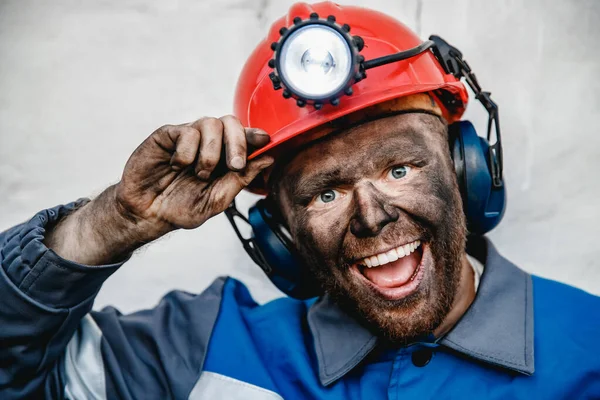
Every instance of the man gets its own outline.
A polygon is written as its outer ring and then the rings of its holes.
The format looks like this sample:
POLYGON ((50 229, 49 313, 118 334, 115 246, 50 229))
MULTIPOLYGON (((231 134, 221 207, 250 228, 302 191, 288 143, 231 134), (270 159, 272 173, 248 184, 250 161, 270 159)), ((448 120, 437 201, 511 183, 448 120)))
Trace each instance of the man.
MULTIPOLYGON (((259 45, 243 70, 236 96, 236 117, 203 118, 191 123, 160 127, 135 150, 125 167, 121 181, 91 201, 84 200, 40 212, 28 222, 0 234, 1 398, 158 398, 223 399, 454 398, 600 398, 600 299, 576 289, 527 274, 499 255, 491 243, 480 236, 500 221, 504 207, 501 174, 501 152, 476 138, 476 149, 470 148, 466 125, 456 125, 467 102, 466 88, 452 75, 452 65, 474 80, 455 50, 436 39, 433 51, 394 19, 368 10, 323 3, 313 5, 299 4, 273 25, 268 40, 259 45), (154 309, 123 316, 112 308, 93 313, 92 303, 104 280, 124 263, 135 249, 177 228, 193 229, 228 208, 243 188, 268 194, 266 202, 255 206, 266 225, 250 216, 255 238, 244 242, 249 253, 283 291, 302 299, 284 298, 258 307, 243 284, 230 278, 218 279, 199 296, 173 291, 154 309), (482 213, 476 206, 473 171, 487 173, 486 203, 482 213), (318 91, 332 83, 347 61, 352 77, 323 95, 318 91), (469 164, 476 155, 484 160, 479 166, 469 164), (303 51, 288 50, 303 44, 303 51)), ((487 109, 496 110, 488 95, 475 84, 476 94, 487 109)))

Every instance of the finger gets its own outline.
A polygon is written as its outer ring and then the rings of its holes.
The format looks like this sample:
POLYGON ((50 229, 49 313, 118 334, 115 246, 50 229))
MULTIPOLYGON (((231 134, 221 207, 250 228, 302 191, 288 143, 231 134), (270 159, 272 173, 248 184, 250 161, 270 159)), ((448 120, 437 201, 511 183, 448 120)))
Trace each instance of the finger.
POLYGON ((264 130, 257 128, 245 128, 245 132, 248 149, 247 150, 248 154, 252 153, 256 150, 265 146, 270 142, 270 137, 264 130))
POLYGON ((218 118, 202 118, 191 125, 200 131, 200 148, 197 163, 195 169, 197 176, 201 179, 207 180, 210 176, 212 172, 219 162, 221 156, 221 152, 223 131, 223 124, 218 118))
POLYGON ((211 200, 220 206, 227 207, 239 192, 248 185, 265 169, 272 165, 275 158, 265 155, 248 162, 246 167, 243 171, 235 172, 231 172, 225 175, 215 183, 211 194, 216 197, 211 200))
POLYGON ((240 171, 245 168, 247 155, 246 152, 246 136, 244 128, 238 119, 232 115, 228 115, 220 118, 223 124, 224 130, 224 139, 226 159, 226 163, 228 168, 235 171, 240 171))
POLYGON ((200 141, 200 132, 197 130, 189 126, 165 126, 165 131, 175 146, 175 151, 172 156, 170 162, 171 165, 174 170, 180 170, 192 164, 196 158, 200 141))

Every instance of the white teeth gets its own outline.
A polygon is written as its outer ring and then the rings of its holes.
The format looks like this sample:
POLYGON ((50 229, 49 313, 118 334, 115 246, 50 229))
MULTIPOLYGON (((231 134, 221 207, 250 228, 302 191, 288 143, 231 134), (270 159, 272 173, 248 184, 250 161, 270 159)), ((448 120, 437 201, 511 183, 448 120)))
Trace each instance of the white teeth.
POLYGON ((416 250, 421 244, 419 240, 406 244, 395 249, 389 250, 388 252, 382 253, 368 257, 362 260, 362 264, 367 266, 369 268, 375 267, 386 264, 390 262, 393 262, 410 254, 416 250))
POLYGON ((378 254, 377 257, 379 261, 379 264, 382 265, 387 264, 389 261, 386 254, 382 253, 380 254, 378 254))
POLYGON ((405 247, 401 246, 396 249, 399 257, 401 258, 407 255, 407 253, 405 253, 404 248, 405 247))
POLYGON ((386 254, 389 261, 389 262, 393 262, 399 259, 398 255, 395 249, 389 250, 386 254))

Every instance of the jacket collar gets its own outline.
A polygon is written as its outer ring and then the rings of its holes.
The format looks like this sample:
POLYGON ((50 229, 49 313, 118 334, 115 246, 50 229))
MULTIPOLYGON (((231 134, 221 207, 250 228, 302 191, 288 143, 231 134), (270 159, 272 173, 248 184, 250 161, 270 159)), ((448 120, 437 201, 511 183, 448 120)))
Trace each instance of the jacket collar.
MULTIPOLYGON (((477 360, 530 376, 534 370, 532 277, 501 256, 487 238, 474 238, 469 240, 467 252, 485 263, 485 267, 475 300, 465 314, 450 332, 440 339, 438 343, 477 360)), ((364 359, 375 348, 378 338, 345 313, 333 302, 329 296, 325 295, 310 307, 308 314, 308 321, 313 337, 321 384, 327 385, 342 377, 364 359)))

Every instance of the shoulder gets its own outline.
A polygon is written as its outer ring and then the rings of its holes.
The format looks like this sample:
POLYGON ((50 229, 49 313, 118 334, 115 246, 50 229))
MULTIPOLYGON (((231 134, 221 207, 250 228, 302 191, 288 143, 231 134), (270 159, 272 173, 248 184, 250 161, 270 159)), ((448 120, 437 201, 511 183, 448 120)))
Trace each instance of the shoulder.
POLYGON ((581 318, 587 319, 594 316, 595 324, 600 329, 600 297, 591 294, 578 288, 559 282, 533 275, 532 277, 535 310, 540 316, 551 315, 555 322, 563 321, 568 322, 578 320, 582 324, 581 318))
MULTIPOLYGON (((567 359, 580 366, 592 361, 588 355, 600 352, 600 307, 600 298, 577 288, 558 282, 532 275, 536 348, 536 355, 545 352, 551 355, 550 358, 557 359, 564 355, 563 359, 567 359)), ((600 358, 595 363, 595 368, 600 369, 600 358)))
POLYGON ((285 351, 285 346, 303 347, 310 332, 308 328, 307 317, 308 311, 314 300, 303 301, 287 297, 278 298, 263 305, 256 303, 243 283, 233 278, 227 278, 224 285, 221 306, 212 337, 212 344, 218 347, 228 346, 247 345, 246 339, 251 341, 254 346, 263 350, 269 349, 273 352, 280 351, 285 351), (274 342, 273 338, 279 338, 274 342))
POLYGON ((287 297, 278 298, 263 305, 257 303, 244 283, 232 277, 222 277, 215 281, 212 286, 216 286, 222 285, 221 296, 221 314, 234 313, 238 316, 257 324, 263 322, 267 322, 271 324, 288 324, 300 321, 305 318, 308 308, 312 302, 310 301, 302 301, 287 297))
POLYGON ((256 303, 243 283, 233 278, 226 278, 224 283, 220 310, 211 336, 204 370, 213 372, 273 391, 278 391, 270 377, 279 365, 285 364, 287 369, 310 365, 310 347, 308 337, 309 333, 306 321, 309 302, 297 300, 287 297, 280 298, 263 305, 256 303))

